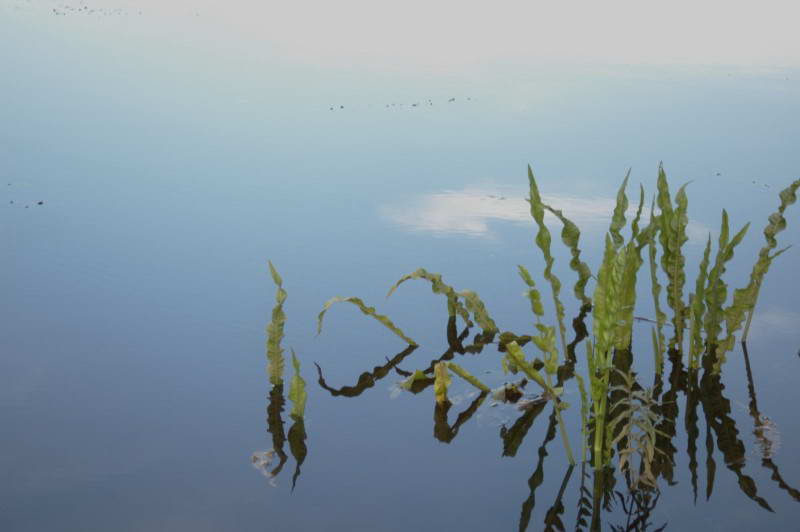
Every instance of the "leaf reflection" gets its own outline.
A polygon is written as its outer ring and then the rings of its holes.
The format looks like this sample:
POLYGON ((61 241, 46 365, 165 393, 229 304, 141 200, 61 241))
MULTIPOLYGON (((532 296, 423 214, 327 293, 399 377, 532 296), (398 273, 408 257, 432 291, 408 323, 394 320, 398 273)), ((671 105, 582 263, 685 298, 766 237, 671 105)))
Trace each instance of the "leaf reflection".
POLYGON ((404 359, 412 353, 418 346, 413 345, 409 345, 404 350, 397 354, 391 359, 387 359, 387 363, 381 366, 374 367, 372 371, 362 373, 358 378, 356 385, 352 386, 345 386, 335 389, 329 386, 324 379, 321 368, 317 363, 315 363, 318 373, 318 382, 322 388, 329 392, 332 396, 355 397, 359 396, 366 390, 373 387, 377 382, 383 378, 404 359))

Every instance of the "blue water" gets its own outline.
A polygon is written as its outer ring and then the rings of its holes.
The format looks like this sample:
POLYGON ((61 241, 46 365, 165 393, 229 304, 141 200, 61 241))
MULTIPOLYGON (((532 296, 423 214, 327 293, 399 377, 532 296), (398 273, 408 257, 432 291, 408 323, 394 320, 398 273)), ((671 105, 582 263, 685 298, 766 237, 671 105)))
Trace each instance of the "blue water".
MULTIPOLYGON (((532 164, 543 193, 584 228, 583 250, 590 265, 598 262, 609 203, 630 166, 632 202, 640 181, 651 197, 660 160, 675 186, 689 180, 692 239, 687 246, 690 284, 708 231, 716 231, 723 205, 736 228, 751 220, 754 226, 729 267, 730 285, 741 286, 762 243, 761 228, 778 203, 777 192, 799 176, 800 71, 788 69, 754 71, 731 67, 608 66, 511 61, 464 72, 409 71, 321 64, 288 58, 276 50, 230 39, 209 17, 162 19, 145 11, 77 15, 18 1, 0 7, 0 230, 1 246, 0 365, 0 473, 0 527, 4 530, 516 530, 547 427, 548 410, 538 417, 515 458, 503 458, 498 432, 520 415, 513 407, 484 405, 448 446, 432 438, 433 393, 395 395, 400 376, 393 372, 357 398, 332 397, 317 385, 316 361, 332 387, 345 386, 405 348, 400 340, 350 307, 331 308, 322 335, 315 337, 316 315, 329 297, 357 295, 389 316, 422 346, 399 365, 404 371, 423 367, 446 350, 446 306, 426 285, 410 283, 386 302, 383 296, 394 281, 421 266, 444 274, 447 283, 479 292, 502 330, 529 331, 531 319, 515 267, 525 263, 540 280, 543 266, 525 210, 526 165, 532 164), (297 352, 309 390, 306 418, 308 456, 292 492, 293 459, 272 483, 250 465, 251 453, 269 450, 264 342, 274 296, 266 260, 278 266, 288 292, 286 344, 297 352)), ((677 420, 675 487, 663 484, 652 522, 675 530, 790 529, 798 516, 797 502, 774 481, 758 455, 741 350, 737 347, 724 370, 725 393, 747 452, 745 470, 775 513, 765 511, 743 493, 718 450, 713 495, 705 501, 705 427, 700 412, 700 494, 694 504, 687 465, 683 402, 677 420)), ((763 288, 749 344, 758 404, 780 435, 773 459, 787 485, 800 485, 800 467, 791 457, 800 442, 793 406, 800 398, 793 378, 799 367, 797 253, 793 248, 776 262, 763 288)), ((568 466, 557 436, 548 446, 529 530, 539 530, 568 466)), ((498 355, 490 345, 481 356, 458 361, 494 386, 503 382, 498 355)), ((566 488, 564 523, 574 527, 581 471, 574 471, 566 488)), ((555 247, 570 318, 576 311, 564 249, 555 247)), ((800 209, 794 206, 781 244, 800 243, 800 209)), ((567 390, 571 439, 579 442, 575 381, 567 390)), ((649 326, 643 326, 638 371, 650 375, 649 326)), ((450 422, 469 404, 468 389, 457 384, 450 422)), ((625 522, 618 505, 603 520, 625 522)), ((654 316, 648 302, 636 314, 654 316)))

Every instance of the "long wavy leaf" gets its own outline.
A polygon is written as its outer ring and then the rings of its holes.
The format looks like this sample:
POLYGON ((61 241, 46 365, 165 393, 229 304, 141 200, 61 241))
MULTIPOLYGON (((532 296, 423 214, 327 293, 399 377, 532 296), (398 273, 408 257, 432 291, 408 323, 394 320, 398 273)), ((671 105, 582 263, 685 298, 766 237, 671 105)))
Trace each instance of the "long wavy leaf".
POLYGON ((374 307, 368 307, 359 297, 340 297, 336 296, 325 303, 322 310, 318 316, 317 334, 321 333, 324 315, 333 304, 341 302, 346 302, 357 306, 362 313, 371 317, 378 321, 395 334, 411 345, 418 345, 416 342, 404 334, 402 330, 393 323, 387 316, 378 314, 374 307))
POLYGON ((569 265, 572 270, 577 273, 578 277, 573 290, 576 297, 584 307, 591 305, 591 300, 585 293, 586 286, 592 275, 591 270, 587 263, 580 260, 580 256, 581 252, 579 247, 580 231, 574 223, 563 215, 563 212, 543 203, 544 208, 551 212, 562 222, 563 228, 561 234, 562 242, 569 248, 572 258, 569 265))
POLYGON ((279 385, 283 383, 283 376, 285 363, 281 343, 284 336, 284 328, 286 317, 283 309, 283 305, 287 297, 287 293, 282 286, 282 280, 277 270, 270 260, 269 267, 272 279, 277 288, 276 295, 276 303, 272 311, 272 317, 271 321, 267 326, 267 343, 266 347, 268 364, 267 369, 271 385, 279 385))
POLYGON ((443 282, 441 274, 427 272, 424 268, 420 268, 415 271, 400 278, 390 289, 386 297, 390 297, 400 285, 409 280, 415 280, 420 279, 430 281, 433 293, 444 295, 447 299, 449 317, 458 314, 468 326, 472 326, 467 309, 464 306, 459 300, 458 294, 455 289, 443 282))
POLYGON ((561 282, 552 272, 554 260, 550 250, 551 236, 549 231, 544 222, 544 206, 531 167, 528 165, 528 171, 530 195, 530 212, 538 227, 538 231, 535 240, 537 245, 541 250, 546 264, 544 272, 545 279, 550 283, 553 299, 554 306, 556 313, 563 352, 566 353, 566 345, 564 320, 565 314, 565 310, 559 296, 561 286, 561 282))

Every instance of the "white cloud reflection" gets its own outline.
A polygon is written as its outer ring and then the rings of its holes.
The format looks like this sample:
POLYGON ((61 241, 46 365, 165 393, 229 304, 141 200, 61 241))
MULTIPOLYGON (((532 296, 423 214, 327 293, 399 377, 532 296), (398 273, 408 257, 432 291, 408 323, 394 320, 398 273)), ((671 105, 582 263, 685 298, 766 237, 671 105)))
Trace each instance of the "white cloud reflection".
MULTIPOLYGON (((380 208, 382 217, 406 230, 428 233, 441 236, 456 235, 491 238, 495 236, 489 225, 496 222, 533 224, 526 196, 508 189, 474 186, 469 186, 460 190, 426 194, 405 204, 386 205, 380 208)), ((615 205, 615 199, 608 197, 583 197, 555 194, 542 194, 544 202, 560 210, 583 231, 602 232, 607 228, 615 205)), ((705 226, 690 221, 687 231, 691 242, 704 242, 709 232, 705 226)), ((560 231, 561 223, 551 214, 546 212, 545 223, 554 230, 560 231)), ((636 212, 632 207, 626 214, 630 219, 636 212)), ((649 209, 645 208, 642 218, 649 218, 649 209)))

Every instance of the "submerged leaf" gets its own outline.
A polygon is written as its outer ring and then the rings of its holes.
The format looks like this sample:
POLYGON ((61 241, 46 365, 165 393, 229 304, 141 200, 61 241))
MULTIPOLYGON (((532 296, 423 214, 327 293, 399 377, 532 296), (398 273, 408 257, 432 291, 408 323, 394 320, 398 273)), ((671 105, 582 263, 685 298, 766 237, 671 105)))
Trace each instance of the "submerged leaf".
POLYGON ((402 330, 395 325, 388 317, 377 313, 374 307, 368 307, 360 298, 354 297, 340 297, 336 296, 325 303, 322 310, 318 316, 318 321, 317 334, 321 333, 324 315, 333 304, 340 302, 345 302, 350 303, 358 307, 362 313, 372 317, 405 341, 410 345, 418 345, 415 341, 405 335, 402 330))

